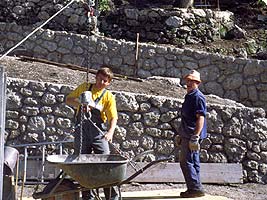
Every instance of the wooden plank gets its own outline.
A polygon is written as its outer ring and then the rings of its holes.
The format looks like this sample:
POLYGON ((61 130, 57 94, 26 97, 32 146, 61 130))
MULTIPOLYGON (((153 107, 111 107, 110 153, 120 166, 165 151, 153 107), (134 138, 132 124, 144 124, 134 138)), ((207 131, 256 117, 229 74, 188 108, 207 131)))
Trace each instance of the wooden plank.
MULTIPOLYGON (((242 175, 243 177, 242 169, 242 165, 235 163, 201 163, 201 179, 202 183, 242 183, 242 175)), ((168 182, 177 183, 184 183, 184 179, 179 163, 159 163, 152 166, 136 177, 130 182, 151 183, 164 183, 168 182)), ((41 161, 39 160, 28 160, 27 166, 27 180, 32 179, 37 179, 37 177, 40 177, 41 161)), ((59 173, 59 169, 53 164, 46 162, 45 165, 45 170, 43 175, 45 180, 54 179, 59 173)), ((136 171, 131 166, 127 166, 127 174, 126 178, 135 173, 136 171)), ((137 163, 140 168, 148 163, 137 163)), ((20 168, 20 172, 23 172, 23 168, 24 167, 20 168)), ((20 178, 23 173, 19 173, 20 178)), ((23 166, 22 162, 19 166, 23 166)))
MULTIPOLYGON (((235 163, 201 163, 201 179, 202 183, 242 183, 242 175, 243 177, 242 169, 242 165, 235 163)), ((158 182, 156 183, 165 182, 171 182, 175 183, 184 182, 183 174, 180 168, 180 163, 160 163, 153 166, 132 180, 135 182, 158 182)), ((132 174, 136 171, 132 167, 128 167, 127 176, 132 174)), ((142 166, 145 164, 140 164, 138 165, 142 166)))

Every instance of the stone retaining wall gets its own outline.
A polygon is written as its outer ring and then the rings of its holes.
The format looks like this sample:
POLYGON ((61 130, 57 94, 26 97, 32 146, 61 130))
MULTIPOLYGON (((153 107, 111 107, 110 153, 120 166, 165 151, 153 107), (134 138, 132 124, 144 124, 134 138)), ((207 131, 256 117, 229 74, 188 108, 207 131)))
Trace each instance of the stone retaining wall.
MULTIPOLYGON (((241 105, 230 100, 224 100, 225 104, 208 104, 208 112, 207 116, 208 130, 208 138, 202 143, 201 162, 242 163, 244 171, 244 180, 250 182, 261 182, 262 177, 266 176, 267 170, 267 122, 265 110, 258 108, 248 108, 241 105)), ((61 141, 70 135, 73 127, 74 110, 64 103, 65 96, 74 88, 70 86, 8 78, 7 83, 7 87, 6 140, 8 144, 61 141)), ((155 153, 149 155, 151 159, 162 157, 166 157, 174 154, 174 147, 173 138, 180 123, 180 112, 182 100, 178 99, 112 91, 116 96, 117 105, 119 113, 118 125, 115 132, 114 139, 114 144, 124 152, 131 156, 137 155, 144 151, 153 149, 155 153)), ((50 153, 55 149, 50 145, 46 152, 50 153)), ((29 154, 34 154, 37 150, 32 149, 29 154)))
MULTIPOLYGON (((195 9, 191 10, 175 8, 170 9, 152 8, 142 10, 136 9, 123 9, 116 9, 112 12, 99 17, 99 24, 102 32, 116 38, 135 39, 136 35, 135 33, 139 32, 142 41, 151 41, 183 45, 187 43, 194 43, 214 41, 220 38, 220 33, 226 34, 233 26, 234 18, 232 12, 222 11, 215 11, 208 9, 195 9)), ((15 23, 19 25, 24 25, 37 27, 39 24, 44 22, 60 10, 67 4, 66 0, 58 0, 54 1, 48 0, 44 1, 38 0, 23 1, 17 0, 12 1, 2 0, 0 3, 0 22, 15 23)), ((88 29, 93 30, 93 20, 88 19, 88 6, 82 1, 77 0, 66 9, 60 13, 44 27, 54 31, 66 31, 81 34, 90 34, 88 29)))
POLYGON ((115 38, 123 38, 129 40, 135 41, 137 32, 140 34, 140 41, 145 42, 151 42, 180 45, 203 43, 211 42, 219 39, 225 36, 225 34, 234 27, 234 18, 233 13, 225 11, 213 11, 209 9, 178 9, 180 8, 167 9, 151 8, 142 10, 131 8, 122 8, 110 13, 102 19, 100 21, 100 30, 105 33, 105 35, 115 38))
MULTIPOLYGON (((260 60, 229 57, 203 52, 177 48, 169 46, 141 43, 139 46, 139 56, 136 64, 135 58, 136 50, 135 43, 122 40, 116 40, 99 36, 92 36, 88 37, 84 35, 40 29, 37 34, 31 37, 12 53, 20 55, 28 55, 38 58, 42 58, 57 62, 74 64, 86 67, 88 65, 92 68, 97 69, 100 65, 105 64, 110 65, 114 72, 126 75, 144 78, 152 76, 182 77, 189 69, 196 69, 200 71, 203 80, 202 91, 207 94, 213 94, 240 102, 248 106, 261 107, 267 110, 267 61, 260 60)), ((27 26, 19 26, 15 24, 0 23, 0 53, 4 53, 28 35, 34 29, 27 26)))
MULTIPOLYGON (((36 27, 47 20, 56 13, 60 11, 69 1, 63 0, 31 0, 27 1, 13 0, 12 1, 6 0, 0 0, 0 22, 15 23, 19 25, 30 26, 36 27)), ((85 4, 80 1, 76 1, 58 15, 44 27, 55 31, 68 31, 77 33, 81 33, 88 34, 87 26, 88 27, 87 11, 85 4)))

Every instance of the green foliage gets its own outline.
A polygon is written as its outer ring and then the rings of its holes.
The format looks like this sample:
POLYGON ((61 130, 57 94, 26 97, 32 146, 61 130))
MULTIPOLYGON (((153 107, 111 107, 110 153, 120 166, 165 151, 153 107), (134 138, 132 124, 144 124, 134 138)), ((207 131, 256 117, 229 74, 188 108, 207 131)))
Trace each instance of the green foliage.
POLYGON ((228 31, 227 27, 226 27, 222 25, 221 24, 219 30, 220 36, 221 38, 225 38, 228 31))
POLYGON ((261 7, 263 7, 267 5, 267 0, 257 0, 256 4, 260 6, 261 7))
POLYGON ((110 7, 109 0, 99 0, 99 8, 100 12, 103 11, 109 11, 110 9, 110 7))

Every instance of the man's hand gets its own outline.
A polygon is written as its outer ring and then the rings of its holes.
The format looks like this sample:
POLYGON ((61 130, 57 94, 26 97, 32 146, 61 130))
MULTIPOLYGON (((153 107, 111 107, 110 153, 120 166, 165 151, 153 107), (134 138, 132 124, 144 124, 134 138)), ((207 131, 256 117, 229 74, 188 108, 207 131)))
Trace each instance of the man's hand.
POLYGON ((200 136, 196 135, 192 135, 189 142, 189 149, 192 151, 199 151, 200 149, 200 143, 199 142, 200 136))
POLYGON ((180 135, 176 135, 174 138, 174 143, 176 147, 180 147, 181 145, 181 139, 180 135))
POLYGON ((104 136, 104 137, 108 142, 112 142, 113 134, 112 132, 108 131, 104 136))

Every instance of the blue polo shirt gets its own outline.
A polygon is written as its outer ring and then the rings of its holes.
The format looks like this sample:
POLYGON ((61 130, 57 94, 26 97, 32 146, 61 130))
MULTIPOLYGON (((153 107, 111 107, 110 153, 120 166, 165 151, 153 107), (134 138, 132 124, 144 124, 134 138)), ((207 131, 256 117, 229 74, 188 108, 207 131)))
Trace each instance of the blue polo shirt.
POLYGON ((207 137, 206 115, 207 110, 206 107, 206 100, 204 96, 200 90, 199 89, 195 89, 190 92, 191 93, 186 94, 185 99, 182 105, 181 114, 181 126, 179 131, 179 135, 182 137, 188 138, 189 139, 194 133, 194 132, 196 125, 196 119, 197 121, 196 114, 204 115, 203 116, 205 117, 204 124, 200 136, 201 140, 207 137))

